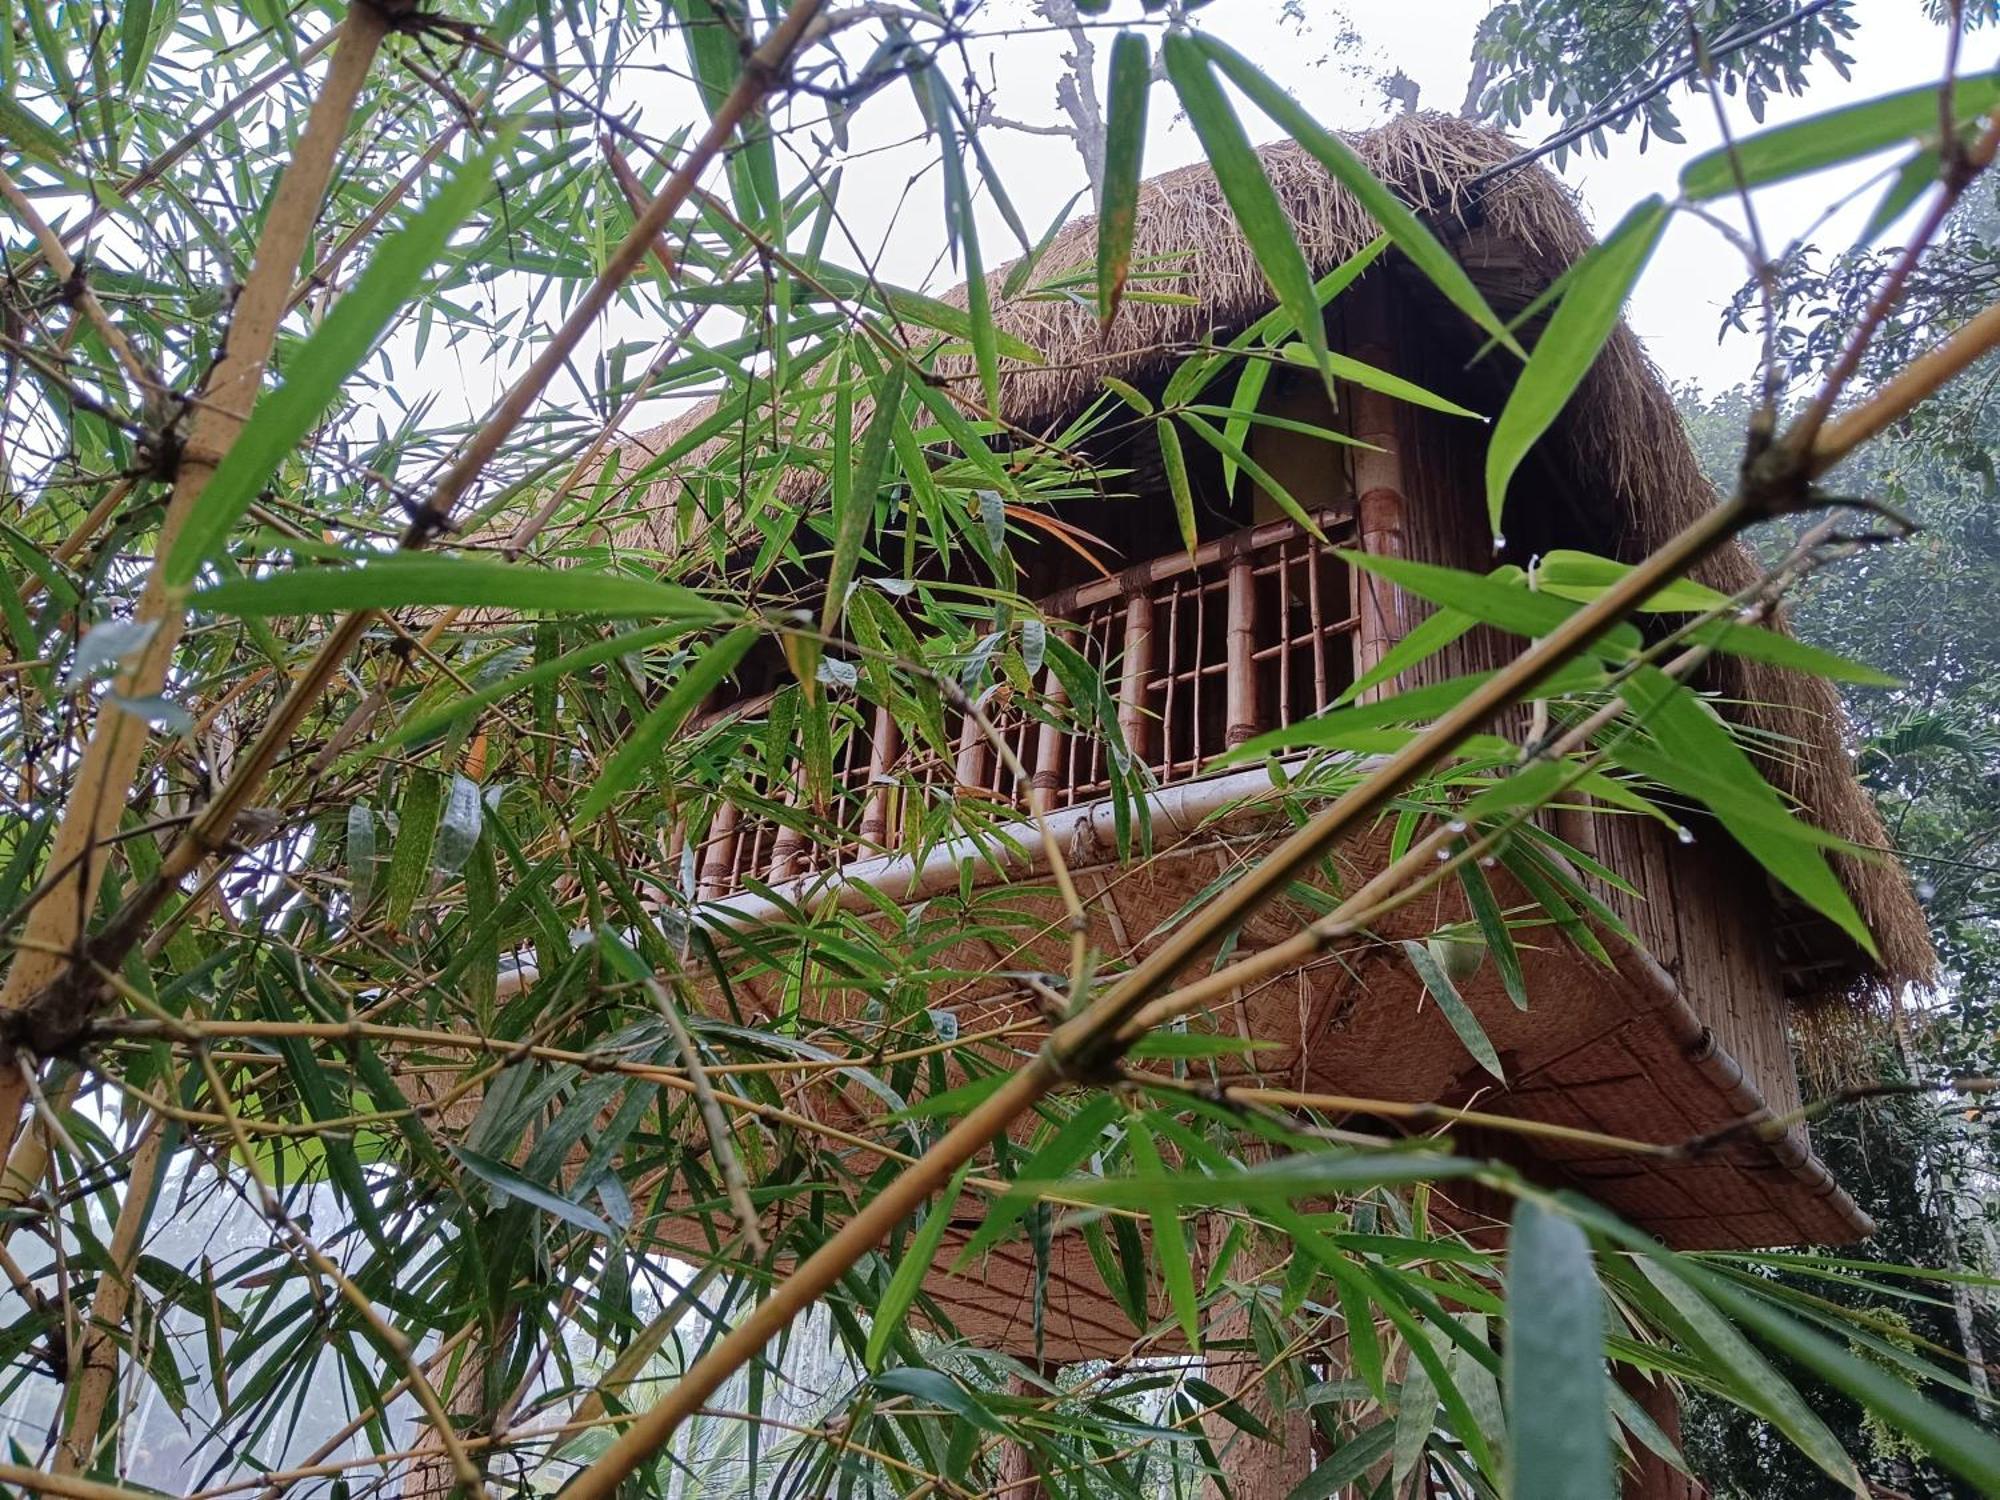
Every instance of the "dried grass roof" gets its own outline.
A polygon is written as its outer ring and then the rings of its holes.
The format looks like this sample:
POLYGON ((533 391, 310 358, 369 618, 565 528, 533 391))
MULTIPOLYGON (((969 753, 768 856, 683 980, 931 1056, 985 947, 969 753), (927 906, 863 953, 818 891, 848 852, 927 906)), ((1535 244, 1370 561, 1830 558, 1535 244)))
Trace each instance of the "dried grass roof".
MULTIPOLYGON (((1162 377, 1196 340, 1238 330, 1274 305, 1268 285, 1206 164, 1157 175, 1143 186, 1137 214, 1135 265, 1167 263, 1176 269, 1147 287, 1192 296, 1192 305, 1129 302, 1107 332, 1082 300, 1001 296, 1006 267, 988 277, 999 328, 1044 353, 1044 366, 1003 364, 1001 416, 1019 428, 1047 428, 1098 396, 1103 375, 1135 382, 1162 377)), ((1497 308, 1517 308, 1589 248, 1594 238, 1566 187, 1539 166, 1512 171, 1474 194, 1467 185, 1518 150, 1506 136, 1441 115, 1414 115, 1347 139, 1376 174, 1429 219, 1497 308)), ((1663 541, 1716 501, 1670 396, 1635 337, 1621 326, 1544 444, 1559 445, 1554 461, 1580 491, 1608 499, 1622 534, 1603 543, 1642 551, 1663 541)), ((1774 777, 1819 824, 1863 848, 1887 849, 1887 833, 1851 766, 1841 702, 1831 684, 1792 672, 1731 660, 1724 689, 1747 704, 1741 715, 1749 726, 1796 746, 1775 764, 1774 777)), ((1871 862, 1840 858, 1841 873, 1883 952, 1879 971, 1850 951, 1822 964, 1809 995, 1857 994, 1933 977, 1936 963, 1926 923, 1901 864, 1889 855, 1871 862)), ((1374 239, 1379 229, 1358 203, 1296 144, 1283 141, 1259 152, 1316 275, 1323 274, 1374 239)), ((1094 265, 1096 224, 1087 218, 1068 225, 1049 246, 1029 282, 1041 286, 1094 265)), ((1746 549, 1734 545, 1702 567, 1703 581, 1728 592, 1751 585, 1759 573, 1746 549)), ((709 413, 704 407, 635 440, 626 453, 635 469, 709 413)), ((657 483, 648 510, 671 516, 672 477, 657 483)), ((940 375, 965 377, 969 358, 948 353, 937 362, 940 375)), ((817 476, 800 474, 794 499, 806 499, 817 476)), ((962 286, 945 300, 965 305, 962 286)))

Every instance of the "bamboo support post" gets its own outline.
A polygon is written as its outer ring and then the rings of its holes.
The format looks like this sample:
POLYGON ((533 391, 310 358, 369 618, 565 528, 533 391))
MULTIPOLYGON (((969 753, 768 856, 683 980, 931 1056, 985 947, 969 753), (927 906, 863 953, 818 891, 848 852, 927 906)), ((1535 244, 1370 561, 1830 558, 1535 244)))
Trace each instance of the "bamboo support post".
MULTIPOLYGON (((1409 555, 1405 523, 1405 483, 1399 451, 1398 404, 1386 394, 1361 387, 1349 387, 1353 437, 1372 446, 1353 450, 1357 529, 1361 550, 1369 555, 1401 558, 1409 555)), ((1398 587, 1374 574, 1357 570, 1354 576, 1358 622, 1354 663, 1357 677, 1367 674, 1409 632, 1409 603, 1398 587)), ((1371 294, 1354 299, 1347 323, 1353 356, 1380 369, 1392 370, 1395 362, 1386 287, 1376 287, 1371 294)), ((1382 684, 1370 696, 1382 696, 1394 691, 1392 684, 1382 684)))
POLYGON ((1135 590, 1128 596, 1123 621, 1123 650, 1118 697, 1118 725, 1126 747, 1135 763, 1145 764, 1150 725, 1146 699, 1153 659, 1153 596, 1148 592, 1135 590))
POLYGON ((1231 559, 1227 576, 1226 669, 1226 746, 1232 749, 1254 737, 1262 727, 1258 722, 1257 627, 1252 553, 1244 552, 1231 559))

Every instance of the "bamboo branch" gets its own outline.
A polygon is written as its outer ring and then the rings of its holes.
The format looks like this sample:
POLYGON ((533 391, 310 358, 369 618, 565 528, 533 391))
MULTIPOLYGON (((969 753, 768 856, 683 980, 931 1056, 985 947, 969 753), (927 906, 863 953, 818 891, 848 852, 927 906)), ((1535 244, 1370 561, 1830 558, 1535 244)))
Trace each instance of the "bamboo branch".
MULTIPOLYGON (((681 166, 611 255, 605 267, 521 378, 503 396, 412 518, 401 543, 414 550, 448 527, 457 503, 523 420, 639 263, 651 252, 655 237, 694 191, 701 173, 724 151, 740 124, 777 88, 825 0, 799 0, 745 64, 739 80, 681 166)), ((204 859, 227 853, 233 826, 341 664, 377 616, 366 610, 342 617, 203 812, 164 856, 158 870, 132 893, 90 947, 93 964, 112 970, 139 941, 160 905, 204 859)), ((66 965, 38 963, 23 981, 24 964, 17 959, 7 990, 13 1009, 28 1008, 29 1015, 5 1018, 20 1032, 53 1048, 102 1002, 98 994, 65 994, 58 984, 66 965)), ((80 914, 60 901, 44 901, 30 917, 54 928, 52 938, 30 929, 30 936, 67 950, 80 938, 80 914), (61 907, 70 919, 58 926, 44 914, 61 907)), ((160 656, 161 631, 145 648, 148 661, 160 656)), ((163 529, 160 554, 168 552, 173 534, 163 529)), ((137 757, 136 744, 121 784, 128 782, 137 757)))
MULTIPOLYGON (((240 433, 264 376, 286 296, 306 247, 363 84, 391 22, 385 10, 370 0, 356 0, 342 22, 331 65, 269 208, 253 267, 236 305, 223 353, 199 402, 155 546, 155 561, 133 618, 156 628, 123 665, 115 687, 119 698, 143 698, 159 693, 185 624, 185 610, 169 596, 164 563, 213 472, 240 433)), ((61 888, 30 911, 24 941, 0 990, 0 1012, 20 1011, 68 967, 60 955, 76 950, 103 874, 102 846, 116 829, 148 738, 147 723, 109 698, 103 701, 48 857, 51 867, 73 869, 61 888)), ((11 1148, 24 1095, 18 1083, 0 1081, 0 1147, 11 1148)))

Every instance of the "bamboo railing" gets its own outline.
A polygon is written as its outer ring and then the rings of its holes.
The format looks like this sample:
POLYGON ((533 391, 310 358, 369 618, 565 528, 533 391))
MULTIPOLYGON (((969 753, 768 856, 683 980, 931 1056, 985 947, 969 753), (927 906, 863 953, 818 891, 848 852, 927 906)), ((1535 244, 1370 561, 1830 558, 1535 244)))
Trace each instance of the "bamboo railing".
MULTIPOLYGON (((1316 517, 1325 543, 1288 519, 1250 528, 1061 591, 1037 602, 1041 618, 1092 666, 1115 695, 1115 718, 1072 711, 1055 668, 1043 665, 1037 702, 1023 703, 992 693, 978 706, 1027 776, 1023 786, 970 714, 950 715, 951 756, 906 747, 900 725, 888 709, 863 703, 835 747, 829 825, 814 832, 730 803, 716 807, 692 857, 697 899, 717 899, 741 890, 747 880, 772 885, 904 847, 920 814, 948 799, 976 799, 1001 817, 1070 806, 1110 795, 1116 756, 1161 786, 1198 776, 1222 753, 1268 730, 1322 712, 1353 680, 1357 617, 1349 567, 1332 549, 1351 538, 1352 519, 1330 513, 1316 517)), ((772 800, 797 808, 807 798, 801 775, 767 791, 772 800)), ((716 715, 754 716, 764 705, 754 700, 719 707, 716 715)), ((669 848, 676 861, 687 859, 678 829, 669 848)))

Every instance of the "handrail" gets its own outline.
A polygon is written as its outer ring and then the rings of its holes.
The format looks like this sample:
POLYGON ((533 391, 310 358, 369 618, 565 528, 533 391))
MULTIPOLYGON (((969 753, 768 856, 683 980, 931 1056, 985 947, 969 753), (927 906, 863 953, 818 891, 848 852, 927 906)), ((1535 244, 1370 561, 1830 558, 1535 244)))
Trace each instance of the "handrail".
MULTIPOLYGON (((1043 669, 1040 715, 1013 704, 988 705, 985 716, 1028 775, 1020 786, 969 714, 960 716, 948 762, 929 751, 911 755, 893 715, 879 706, 851 729, 834 782, 846 794, 837 837, 813 839, 732 804, 718 808, 693 862, 702 900, 727 897, 752 879, 775 885, 908 848, 908 815, 944 797, 983 796, 997 807, 1044 813, 1106 797, 1114 784, 1114 744, 1162 785, 1197 777, 1216 756, 1268 730, 1327 709, 1353 678, 1353 643, 1357 622, 1349 570, 1332 548, 1289 519, 1258 525, 1064 589, 1037 602, 1043 618, 1101 672, 1115 696, 1116 720, 1108 724, 1065 723, 1063 687, 1052 665, 1043 669)), ((773 694, 722 705, 697 727, 754 714, 773 694)), ((1352 517, 1324 510, 1312 518, 1330 541, 1352 531, 1352 517)), ((773 799, 796 801, 798 791, 773 786, 773 799)))

